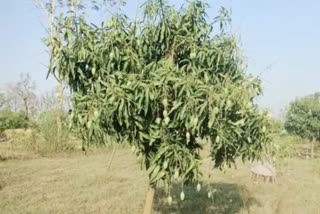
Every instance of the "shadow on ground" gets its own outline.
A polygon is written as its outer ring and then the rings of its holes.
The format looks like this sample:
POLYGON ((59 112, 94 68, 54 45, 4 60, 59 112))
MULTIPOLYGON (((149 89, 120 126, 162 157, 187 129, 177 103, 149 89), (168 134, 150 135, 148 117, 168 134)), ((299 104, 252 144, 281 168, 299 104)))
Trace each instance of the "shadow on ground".
POLYGON ((200 192, 196 192, 195 186, 184 186, 185 200, 183 201, 180 200, 181 184, 177 184, 173 186, 172 191, 173 202, 170 206, 167 202, 167 196, 163 188, 158 188, 156 192, 155 199, 154 207, 155 213, 168 214, 176 213, 179 214, 205 214, 209 213, 222 214, 238 213, 242 210, 248 211, 250 207, 254 205, 261 206, 260 202, 254 198, 250 196, 250 193, 245 187, 234 184, 220 183, 214 183, 210 184, 204 184, 200 192), (215 190, 215 192, 212 197, 213 198, 208 198, 208 192, 211 190, 215 190))

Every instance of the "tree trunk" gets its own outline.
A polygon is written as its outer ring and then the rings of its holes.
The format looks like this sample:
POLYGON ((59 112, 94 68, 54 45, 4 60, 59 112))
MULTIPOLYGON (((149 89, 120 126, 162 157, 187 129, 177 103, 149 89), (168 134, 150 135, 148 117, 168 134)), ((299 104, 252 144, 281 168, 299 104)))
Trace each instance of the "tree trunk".
POLYGON ((155 187, 149 186, 148 191, 146 197, 145 205, 144 209, 144 213, 142 214, 152 214, 153 212, 152 205, 153 207, 153 202, 155 191, 155 187))
POLYGON ((63 114, 64 96, 64 88, 63 83, 64 82, 60 81, 58 87, 58 105, 57 112, 58 110, 57 119, 57 129, 58 145, 56 146, 61 147, 58 149, 63 149, 62 128, 62 118, 63 114))
POLYGON ((14 112, 17 112, 17 100, 18 99, 14 98, 14 112))
POLYGON ((27 98, 23 98, 24 106, 26 115, 28 116, 26 117, 29 117, 29 113, 28 104, 27 98))

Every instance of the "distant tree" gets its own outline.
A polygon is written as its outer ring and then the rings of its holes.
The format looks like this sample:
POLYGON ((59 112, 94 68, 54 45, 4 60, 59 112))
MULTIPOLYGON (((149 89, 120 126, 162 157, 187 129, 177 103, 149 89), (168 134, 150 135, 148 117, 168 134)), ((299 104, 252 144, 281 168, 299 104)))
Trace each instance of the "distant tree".
POLYGON ((16 97, 20 100, 18 100, 22 106, 23 107, 21 109, 25 112, 27 116, 30 116, 30 113, 32 109, 35 105, 36 96, 35 94, 35 90, 36 86, 34 80, 33 82, 28 72, 27 74, 21 73, 20 75, 20 79, 15 83, 9 87, 10 96, 15 97, 16 97))
POLYGON ((0 109, 4 106, 6 102, 6 98, 4 93, 0 93, 0 109))
POLYGON ((320 142, 320 93, 316 93, 311 95, 310 95, 297 99, 290 104, 286 117, 285 126, 286 130, 291 134, 295 134, 304 138, 310 139, 312 143, 311 152, 311 156, 313 156, 313 148, 314 142, 320 142))
MULTIPOLYGON (((57 93, 57 89, 53 89, 55 90, 48 91, 42 94, 38 97, 38 101, 37 112, 40 114, 44 112, 51 111, 55 111, 58 102, 57 93)), ((64 102, 63 111, 63 112, 67 112, 66 111, 71 108, 71 106, 70 95, 65 92, 64 95, 64 99, 63 104, 64 102)))
POLYGON ((21 110, 21 105, 19 105, 18 98, 11 90, 11 86, 9 86, 7 90, 4 94, 4 103, 2 107, 2 109, 8 109, 14 112, 21 110))

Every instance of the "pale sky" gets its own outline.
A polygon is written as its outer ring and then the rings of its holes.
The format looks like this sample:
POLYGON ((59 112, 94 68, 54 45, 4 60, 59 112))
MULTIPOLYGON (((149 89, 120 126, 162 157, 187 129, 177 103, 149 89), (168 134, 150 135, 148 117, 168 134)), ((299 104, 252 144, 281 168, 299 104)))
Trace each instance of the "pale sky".
MULTIPOLYGON (((260 107, 269 108, 273 113, 277 114, 286 107, 290 101, 297 97, 320 91, 320 27, 320 0, 272 0, 264 1, 242 0, 218 0, 216 1, 207 1, 212 6, 208 11, 209 18, 213 19, 217 14, 218 7, 223 6, 232 10, 232 30, 241 40, 243 52, 248 62, 248 72, 262 76, 265 95, 259 99, 260 107)), ((1 65, 0 72, 0 88, 4 88, 6 84, 18 80, 20 72, 29 73, 36 82, 39 91, 43 92, 52 89, 56 82, 52 79, 46 80, 48 55, 41 39, 46 36, 45 27, 41 24, 46 24, 46 21, 34 4, 32 0, 1 0, 0 5, 0 61, 1 65)), ((127 6, 122 10, 130 17, 134 17, 138 7, 143 0, 135 1, 129 0, 127 6)), ((177 5, 181 5, 184 0, 170 0, 177 5)), ((108 17, 100 12, 103 16, 108 17)))

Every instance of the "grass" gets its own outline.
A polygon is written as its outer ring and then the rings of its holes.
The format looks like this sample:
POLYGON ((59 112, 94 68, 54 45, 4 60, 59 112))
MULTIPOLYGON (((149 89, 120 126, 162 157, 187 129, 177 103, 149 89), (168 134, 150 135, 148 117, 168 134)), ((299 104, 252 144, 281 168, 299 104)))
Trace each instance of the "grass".
MULTIPOLYGON (((45 157, 30 152, 12 151, 7 143, 1 143, 0 148, 0 196, 0 213, 109 213, 113 214, 122 213, 139 214, 143 212, 144 202, 147 186, 147 178, 145 172, 141 171, 139 162, 127 148, 117 148, 110 170, 108 166, 111 155, 111 151, 91 152, 86 156, 79 152, 53 154, 45 157)), ((320 159, 312 160, 292 158, 284 163, 278 171, 279 175, 275 184, 266 183, 258 185, 250 181, 249 170, 249 164, 238 163, 238 169, 228 169, 224 172, 210 170, 209 164, 203 167, 204 176, 202 180, 202 188, 200 192, 195 191, 195 186, 188 186, 184 188, 186 197, 184 201, 180 200, 181 185, 178 183, 173 186, 173 203, 170 207, 166 202, 166 196, 160 184, 157 189, 155 197, 154 208, 155 213, 180 213, 186 214, 197 213, 201 214, 206 213, 280 213, 302 213, 315 214, 320 213, 320 159), (213 199, 207 197, 208 190, 216 189, 213 199)))

